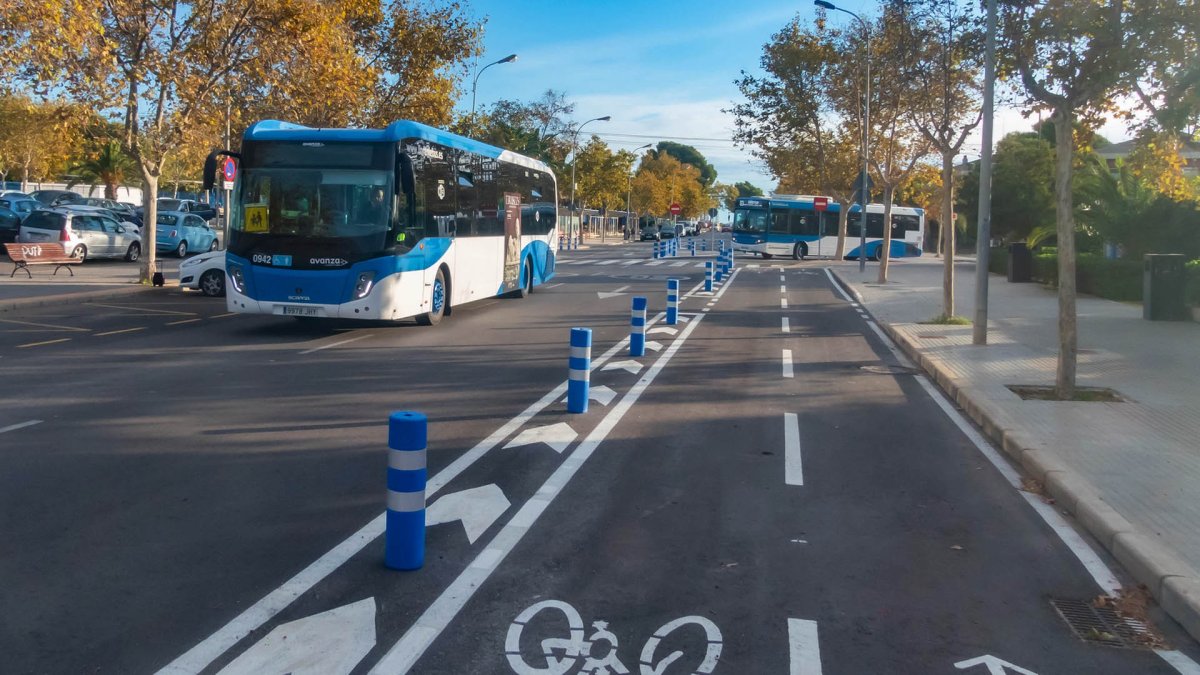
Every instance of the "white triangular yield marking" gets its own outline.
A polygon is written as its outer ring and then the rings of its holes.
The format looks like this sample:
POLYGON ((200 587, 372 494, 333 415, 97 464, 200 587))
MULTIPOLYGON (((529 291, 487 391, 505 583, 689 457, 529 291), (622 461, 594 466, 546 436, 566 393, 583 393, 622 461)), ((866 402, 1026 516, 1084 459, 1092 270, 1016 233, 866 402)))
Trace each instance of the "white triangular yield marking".
MULTIPOLYGON (((603 405, 608 406, 616 395, 615 391, 608 387, 603 385, 597 385, 595 386, 589 385, 588 392, 588 398, 596 401, 603 405)), ((564 397, 561 402, 566 402, 569 397, 564 397)))
POLYGON ((597 292, 600 299, 605 299, 619 296, 627 294, 623 292, 631 287, 627 285, 619 288, 611 292, 597 292))
POLYGON ((503 447, 506 449, 539 443, 544 443, 548 445, 558 453, 562 453, 578 435, 567 423, 558 423, 557 424, 527 429, 523 431, 513 440, 503 447))
POLYGON ((252 647, 220 671, 219 675, 337 675, 351 672, 376 644, 375 619, 376 608, 374 598, 368 598, 360 601, 278 626, 252 647))
POLYGON ((442 496, 426 508, 426 525, 430 526, 457 521, 462 521, 469 543, 473 543, 509 508, 510 503, 498 486, 494 483, 442 496))
POLYGON ((604 365, 601 370, 603 371, 614 370, 625 370, 633 374, 639 373, 643 366, 636 361, 628 360, 623 361, 611 362, 604 365))
POLYGON ((664 327, 655 327, 648 330, 648 334, 663 333, 671 335, 675 335, 678 331, 677 329, 663 326, 664 327))

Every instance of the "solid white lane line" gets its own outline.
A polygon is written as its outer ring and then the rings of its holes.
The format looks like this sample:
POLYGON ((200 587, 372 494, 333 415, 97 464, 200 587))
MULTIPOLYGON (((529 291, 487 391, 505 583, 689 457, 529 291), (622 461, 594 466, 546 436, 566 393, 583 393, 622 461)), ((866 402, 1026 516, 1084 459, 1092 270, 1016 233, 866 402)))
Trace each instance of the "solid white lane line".
POLYGON ((850 296, 843 290, 840 284, 834 276, 830 268, 825 268, 826 275, 828 276, 830 282, 839 295, 840 295, 848 302, 852 303, 854 302, 850 296))
POLYGON ((28 343, 16 346, 16 348, 26 348, 54 344, 69 341, 73 338, 60 338, 56 339, 32 343, 28 343))
POLYGON ((821 675, 822 671, 818 635, 818 626, 815 621, 796 619, 788 619, 788 625, 790 662, 789 675, 821 675))
POLYGON ((867 325, 871 328, 885 345, 889 349, 902 367, 913 368, 913 363, 907 357, 894 343, 878 326, 874 321, 866 321, 867 325))
POLYGON ((694 329, 702 322, 697 316, 621 400, 548 478, 534 496, 519 510, 475 559, 440 595, 370 671, 374 675, 408 673, 433 642, 446 628, 504 559, 530 530, 540 516, 576 474, 680 348, 694 329), (486 555, 488 564, 481 564, 480 559, 486 555))
POLYGON ((96 337, 114 335, 133 332, 145 330, 145 327, 134 327, 136 328, 131 328, 111 331, 99 333, 95 333, 96 337))
POLYGON ((790 333, 790 325, 788 317, 781 317, 782 321, 782 332, 786 333, 790 333))
POLYGON ((180 325, 189 323, 202 321, 204 319, 198 318, 191 319, 187 319, 179 321, 169 322, 164 325, 172 326, 176 325, 180 325))
POLYGON ((556 287, 563 285, 563 283, 556 283, 552 284, 546 285, 544 284, 541 288, 548 289, 556 287))
POLYGON ((371 336, 372 334, 367 333, 336 342, 299 352, 300 355, 306 355, 326 349, 339 346, 357 341, 371 336))
POLYGON ((785 466, 785 484, 790 485, 803 486, 803 476, 800 437, 798 425, 798 415, 794 413, 784 413, 785 466))
MULTIPOLYGON (((160 675, 180 675, 200 672, 246 636, 266 623, 369 544, 383 534, 387 515, 385 511, 278 588, 269 593, 217 631, 159 671, 160 675)), ((564 381, 525 410, 509 421, 427 481, 426 496, 427 502, 441 489, 537 414, 566 394, 568 382, 564 381)), ((616 354, 628 347, 627 335, 592 362, 592 369, 597 370, 616 354)), ((661 312, 647 322, 650 327, 662 319, 666 314, 661 312)))
POLYGON ((30 420, 28 421, 0 428, 0 433, 4 433, 32 426, 44 422, 41 420, 30 420))
POLYGON ((793 378, 792 352, 790 349, 784 349, 782 352, 782 376, 785 378, 793 378))

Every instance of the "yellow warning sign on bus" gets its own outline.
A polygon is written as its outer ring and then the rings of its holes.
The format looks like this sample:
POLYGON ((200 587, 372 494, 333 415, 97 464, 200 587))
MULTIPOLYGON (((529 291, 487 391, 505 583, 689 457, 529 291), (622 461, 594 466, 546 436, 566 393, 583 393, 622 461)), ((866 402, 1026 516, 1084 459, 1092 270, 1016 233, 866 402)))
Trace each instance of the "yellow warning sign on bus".
POLYGON ((269 229, 268 216, 268 207, 265 205, 248 205, 244 207, 244 231, 249 232, 267 232, 269 229))

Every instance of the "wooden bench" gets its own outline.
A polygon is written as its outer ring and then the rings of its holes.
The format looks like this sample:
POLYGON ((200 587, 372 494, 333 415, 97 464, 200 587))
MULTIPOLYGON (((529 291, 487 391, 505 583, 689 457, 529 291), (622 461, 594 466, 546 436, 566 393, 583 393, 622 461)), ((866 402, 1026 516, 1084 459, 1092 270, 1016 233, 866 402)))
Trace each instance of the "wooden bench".
POLYGON ((33 278, 28 266, 40 264, 52 264, 56 265, 53 275, 57 274, 59 268, 65 267, 74 276, 73 270, 68 266, 81 263, 81 259, 67 254, 62 243, 56 242, 44 243, 5 243, 6 253, 15 265, 10 278, 19 270, 25 271, 28 277, 33 278))

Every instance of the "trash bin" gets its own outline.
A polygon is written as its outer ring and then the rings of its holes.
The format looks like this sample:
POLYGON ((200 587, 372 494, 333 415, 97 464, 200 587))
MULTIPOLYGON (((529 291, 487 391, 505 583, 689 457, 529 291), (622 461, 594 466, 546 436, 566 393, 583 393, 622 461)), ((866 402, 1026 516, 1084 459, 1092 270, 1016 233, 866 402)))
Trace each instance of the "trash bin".
POLYGON ((1032 253, 1024 242, 1017 242, 1009 245, 1009 254, 1007 270, 1007 281, 1015 283, 1027 283, 1032 281, 1032 253))
POLYGON ((1190 319, 1190 313, 1186 304, 1186 273, 1185 268, 1186 256, 1179 254, 1146 254, 1144 258, 1143 297, 1143 319, 1155 321, 1181 321, 1190 319))

